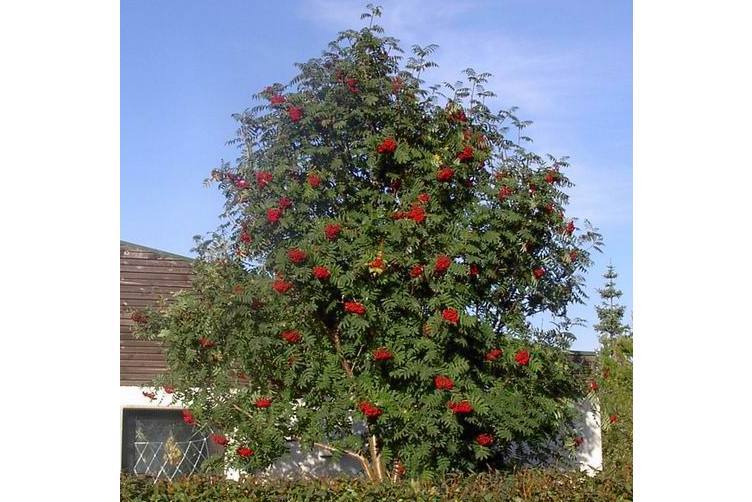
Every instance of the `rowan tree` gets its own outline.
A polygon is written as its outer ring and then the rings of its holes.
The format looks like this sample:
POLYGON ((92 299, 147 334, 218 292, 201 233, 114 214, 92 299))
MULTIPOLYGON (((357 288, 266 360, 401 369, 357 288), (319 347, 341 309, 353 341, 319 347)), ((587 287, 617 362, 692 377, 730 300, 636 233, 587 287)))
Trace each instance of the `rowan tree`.
POLYGON ((141 330, 164 340, 169 371, 159 382, 175 388, 174 396, 190 404, 191 421, 224 433, 226 463, 250 470, 265 467, 286 452, 290 438, 357 459, 371 480, 478 470, 503 464, 505 448, 513 442, 542 443, 562 432, 579 391, 566 351, 573 336, 566 331, 568 305, 584 300, 583 276, 601 236, 586 223, 565 215, 568 159, 535 154, 525 148, 527 122, 516 118, 514 109, 494 112, 484 103, 495 95, 486 87, 490 74, 464 70, 468 82, 428 86, 421 78, 434 64, 428 59, 437 46, 415 47, 405 60, 397 41, 372 22, 381 10, 371 7, 366 28, 341 32, 321 56, 297 66, 299 73, 289 84, 274 83, 253 96, 259 103, 237 115, 239 158, 214 170, 211 177, 227 199, 220 227, 198 244, 194 286, 163 311, 150 313, 141 330), (529 319, 542 313, 556 322, 549 330, 534 329, 529 319))

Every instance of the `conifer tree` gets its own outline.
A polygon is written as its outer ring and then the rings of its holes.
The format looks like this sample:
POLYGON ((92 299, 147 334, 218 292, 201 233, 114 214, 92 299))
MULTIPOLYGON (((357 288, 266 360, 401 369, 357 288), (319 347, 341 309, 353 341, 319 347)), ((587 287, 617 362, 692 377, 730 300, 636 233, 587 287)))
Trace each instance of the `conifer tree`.
POLYGON ((631 484, 633 435, 632 431, 633 375, 633 341, 630 327, 623 323, 625 307, 617 303, 622 294, 616 285, 617 274, 613 266, 609 265, 603 277, 607 280, 604 288, 598 290, 602 299, 601 305, 596 307, 599 322, 594 327, 600 334, 601 347, 598 356, 597 373, 592 380, 591 389, 598 402, 600 410, 602 427, 602 445, 605 471, 624 479, 631 484))
POLYGON ((622 323, 625 311, 625 306, 617 304, 623 293, 616 286, 616 279, 618 275, 613 265, 609 264, 607 271, 602 275, 606 280, 605 286, 598 290, 601 300, 601 305, 595 307, 599 322, 594 325, 595 330, 607 338, 614 338, 627 333, 630 327, 622 323))
POLYGON ((356 459, 371 480, 424 476, 504 465, 506 448, 511 442, 542 443, 562 432, 579 390, 566 351, 572 335, 533 328, 528 318, 543 312, 555 320, 555 326, 568 326, 567 306, 584 300, 583 276, 601 236, 585 222, 566 216, 567 159, 536 155, 525 148, 527 122, 516 118, 513 110, 491 111, 484 102, 495 94, 485 88, 490 75, 466 69, 467 82, 429 86, 421 79, 434 64, 429 58, 437 46, 415 47, 405 61, 397 41, 372 22, 381 10, 373 6, 366 15, 369 27, 341 32, 321 56, 297 66, 300 72, 287 86, 276 82, 254 96, 259 104, 237 115, 239 158, 211 172, 227 200, 219 229, 199 244, 194 287, 165 309, 142 317, 142 331, 165 341, 169 372, 161 379, 189 409, 190 422, 222 432, 226 463, 249 470, 265 467, 286 452, 290 438, 356 459))

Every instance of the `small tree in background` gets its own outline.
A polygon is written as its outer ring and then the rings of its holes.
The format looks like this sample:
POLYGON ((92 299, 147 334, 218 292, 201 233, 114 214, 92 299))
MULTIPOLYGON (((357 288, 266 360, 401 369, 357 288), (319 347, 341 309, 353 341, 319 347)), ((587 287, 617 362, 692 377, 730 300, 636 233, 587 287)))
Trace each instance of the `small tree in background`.
POLYGON ((590 385, 598 399, 600 407, 602 426, 602 441, 604 464, 604 470, 623 478, 631 484, 632 468, 633 420, 632 422, 633 383, 633 342, 631 328, 623 322, 625 307, 617 303, 622 294, 616 285, 617 274, 613 266, 609 265, 606 272, 603 276, 606 280, 605 287, 598 290, 602 300, 601 305, 596 307, 599 322, 593 326, 599 334, 601 346, 598 358, 598 374, 594 379, 595 385, 590 385))
POLYGON ((405 61, 397 42, 372 22, 381 10, 370 8, 368 29, 342 31, 321 57, 298 65, 300 72, 289 85, 273 84, 255 96, 261 103, 237 115, 240 158, 212 172, 227 200, 223 224, 209 239, 199 243, 194 286, 163 311, 143 317, 142 330, 165 342, 169 372, 161 379, 189 409, 187 421, 221 431, 226 463, 249 470, 265 467, 286 452, 288 439, 298 439, 304 447, 316 445, 357 460, 370 480, 428 476, 454 471, 475 471, 503 464, 509 443, 544 444, 568 423, 578 389, 566 351, 573 338, 565 329, 539 330, 530 325, 529 317, 543 312, 556 320, 554 326, 568 326, 567 305, 583 301, 583 273, 590 264, 590 250, 600 245, 600 236, 586 223, 564 216, 567 159, 539 156, 524 149, 526 123, 509 111, 492 112, 484 103, 494 94, 485 88, 489 74, 465 70, 468 82, 424 87, 423 73, 435 65, 428 59, 436 46, 416 47, 405 61))

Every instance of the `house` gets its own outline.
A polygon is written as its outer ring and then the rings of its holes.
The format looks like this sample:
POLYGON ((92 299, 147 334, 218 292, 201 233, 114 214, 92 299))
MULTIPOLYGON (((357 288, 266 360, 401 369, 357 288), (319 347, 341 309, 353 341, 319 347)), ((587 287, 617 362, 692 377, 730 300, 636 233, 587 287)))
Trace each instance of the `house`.
MULTIPOLYGON (((183 422, 180 404, 172 403, 172 396, 161 390, 152 393, 146 388, 155 376, 167 369, 160 342, 135 339, 133 335, 134 322, 131 317, 135 310, 154 305, 163 299, 168 301, 173 294, 191 287, 192 258, 122 241, 120 247, 120 396, 121 418, 121 468, 126 472, 151 475, 168 479, 196 472, 204 459, 221 448, 208 439, 206 432, 198 431, 183 422)), ((302 473, 317 475, 337 473, 358 473, 360 466, 346 457, 339 463, 332 462, 330 453, 322 449, 307 453, 301 452, 297 443, 290 442, 291 454, 277 462, 268 472, 275 475, 302 473)), ((577 460, 581 468, 591 472, 601 468, 600 419, 598 412, 586 400, 580 403, 581 422, 577 425, 585 440, 577 455, 577 460)), ((590 352, 572 352, 573 360, 586 363, 592 362, 594 354, 590 352)))

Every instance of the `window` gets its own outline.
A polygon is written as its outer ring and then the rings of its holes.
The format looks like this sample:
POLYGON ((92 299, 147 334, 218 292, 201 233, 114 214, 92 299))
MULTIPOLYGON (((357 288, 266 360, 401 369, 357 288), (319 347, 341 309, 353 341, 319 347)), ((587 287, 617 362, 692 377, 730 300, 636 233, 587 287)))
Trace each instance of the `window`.
POLYGON ((122 468, 124 472, 149 475, 161 479, 172 479, 198 471, 203 461, 218 450, 207 438, 207 434, 183 422, 181 410, 133 409, 123 409, 122 448, 122 468))

